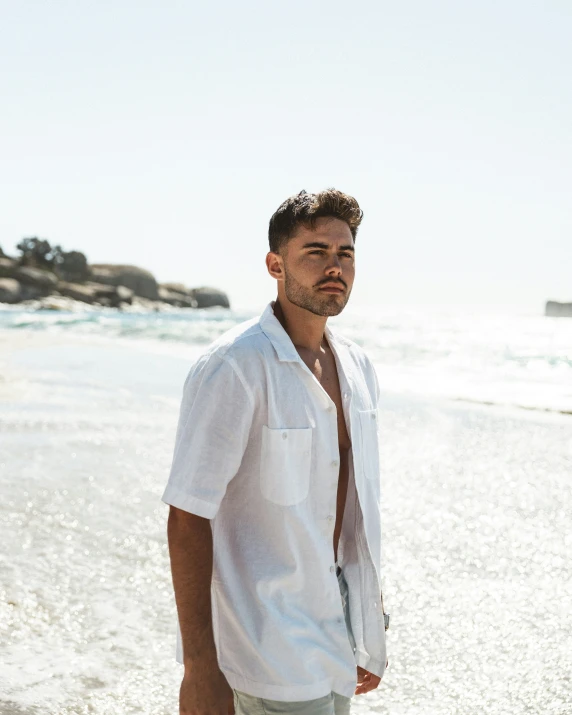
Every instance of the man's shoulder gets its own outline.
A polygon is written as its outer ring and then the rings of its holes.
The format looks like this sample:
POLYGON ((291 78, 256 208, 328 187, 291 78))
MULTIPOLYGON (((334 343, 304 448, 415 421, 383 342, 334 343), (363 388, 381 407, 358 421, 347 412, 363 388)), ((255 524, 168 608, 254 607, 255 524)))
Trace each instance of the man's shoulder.
POLYGON ((236 366, 241 366, 250 361, 257 355, 263 354, 268 347, 269 341, 262 329, 260 322, 260 315, 237 324, 223 333, 210 344, 200 358, 204 362, 214 359, 225 360, 232 363, 236 366))

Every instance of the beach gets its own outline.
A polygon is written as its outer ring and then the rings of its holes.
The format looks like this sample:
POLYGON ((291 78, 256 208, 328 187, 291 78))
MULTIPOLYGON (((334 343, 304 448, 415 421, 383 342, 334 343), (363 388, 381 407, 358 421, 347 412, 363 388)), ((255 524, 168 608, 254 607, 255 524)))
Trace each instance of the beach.
MULTIPOLYGON (((12 311, 0 326, 0 518, 3 547, 0 556, 0 710, 1 714, 176 714, 182 669, 175 661, 176 616, 166 537, 167 506, 160 500, 170 466, 183 382, 194 359, 214 335, 247 315, 230 317, 222 311, 195 317, 193 339, 185 340, 190 324, 182 318, 167 325, 156 316, 138 333, 134 317, 118 329, 116 313, 104 313, 105 326, 86 316, 33 317, 12 311)), ((381 439, 384 549, 382 563, 384 603, 391 616, 388 644, 389 666, 377 691, 353 699, 352 712, 400 715, 520 715, 527 713, 572 714, 572 581, 570 567, 572 493, 572 387, 568 354, 562 352, 570 329, 559 324, 549 340, 556 353, 528 370, 529 379, 509 381, 494 373, 506 391, 478 389, 477 377, 464 380, 467 389, 457 390, 464 363, 444 389, 436 389, 437 362, 416 371, 419 360, 398 372, 372 344, 381 386, 381 439)), ((390 323, 379 329, 379 345, 395 351, 390 323)), ((492 375, 497 365, 474 366, 474 375, 492 375)))

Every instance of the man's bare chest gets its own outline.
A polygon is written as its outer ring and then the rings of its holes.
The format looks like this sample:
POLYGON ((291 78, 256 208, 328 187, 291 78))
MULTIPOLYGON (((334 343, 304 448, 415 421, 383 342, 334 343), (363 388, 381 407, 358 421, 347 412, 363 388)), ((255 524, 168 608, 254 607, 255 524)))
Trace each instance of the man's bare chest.
POLYGON ((300 356, 322 386, 336 406, 337 411, 338 429, 338 438, 340 451, 346 451, 351 447, 351 443, 346 424, 343 409, 340 385, 336 362, 331 349, 326 350, 319 358, 309 355, 305 351, 298 349, 300 356))

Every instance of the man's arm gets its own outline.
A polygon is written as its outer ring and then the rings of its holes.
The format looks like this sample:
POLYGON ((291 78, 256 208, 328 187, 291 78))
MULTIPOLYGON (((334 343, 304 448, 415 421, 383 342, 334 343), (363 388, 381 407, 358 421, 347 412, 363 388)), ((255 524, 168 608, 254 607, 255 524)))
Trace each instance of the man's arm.
POLYGON ((180 692, 180 715, 198 715, 204 713, 226 715, 230 708, 233 693, 218 665, 212 622, 211 599, 211 585, 213 562, 212 532, 209 520, 170 505, 167 529, 173 585, 182 638, 184 667, 184 675, 180 692))

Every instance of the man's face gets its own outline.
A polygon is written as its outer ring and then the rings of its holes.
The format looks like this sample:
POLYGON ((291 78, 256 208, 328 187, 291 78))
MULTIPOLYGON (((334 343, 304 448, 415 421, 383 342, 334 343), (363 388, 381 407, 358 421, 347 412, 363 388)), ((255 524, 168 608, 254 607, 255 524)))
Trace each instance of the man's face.
POLYGON ((349 227, 344 221, 334 218, 319 218, 316 223, 315 230, 300 227, 294 237, 290 239, 281 252, 284 270, 284 288, 287 299, 292 303, 317 315, 324 316, 335 316, 343 310, 349 298, 353 284, 355 271, 354 256, 354 241, 349 227))

